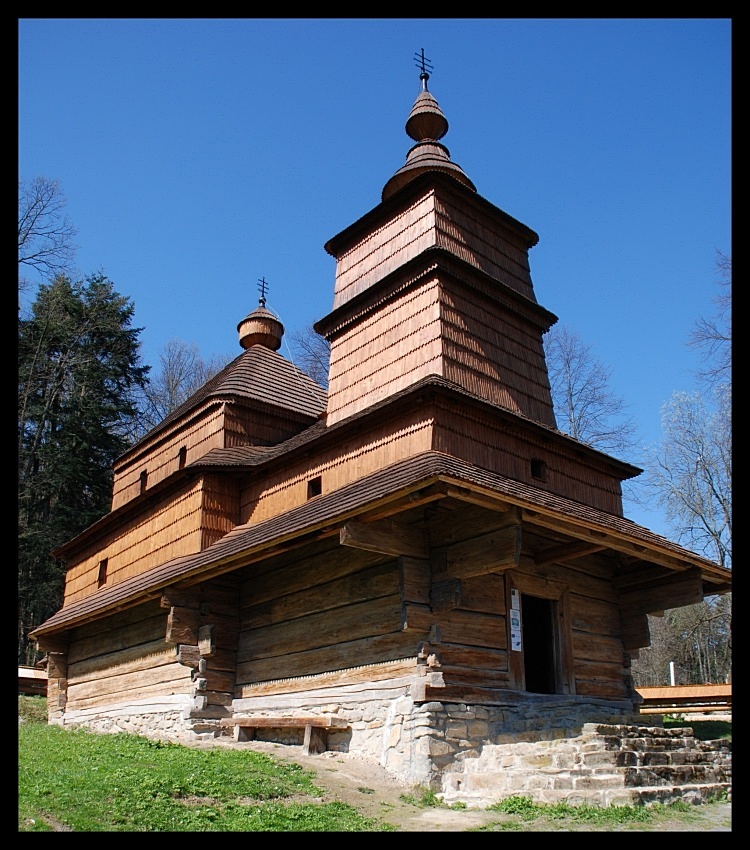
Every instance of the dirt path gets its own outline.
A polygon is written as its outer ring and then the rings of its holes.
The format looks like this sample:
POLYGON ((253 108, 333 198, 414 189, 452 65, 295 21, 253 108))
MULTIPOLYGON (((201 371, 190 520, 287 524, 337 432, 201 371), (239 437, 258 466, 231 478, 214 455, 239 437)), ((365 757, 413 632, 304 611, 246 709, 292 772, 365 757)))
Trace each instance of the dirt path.
POLYGON ((519 818, 479 809, 454 809, 418 806, 407 801, 409 796, 419 797, 417 789, 396 779, 383 768, 371 761, 346 753, 328 752, 313 756, 305 756, 301 747, 256 741, 238 744, 230 739, 218 739, 202 746, 225 746, 248 748, 266 753, 281 761, 295 762, 315 774, 314 783, 324 790, 323 802, 338 801, 350 804, 365 816, 389 823, 399 831, 432 832, 465 831, 503 822, 514 831, 653 831, 666 832, 689 831, 731 831, 731 803, 695 806, 688 815, 677 815, 668 821, 661 818, 652 824, 609 825, 593 827, 589 825, 538 822, 522 825, 519 818))

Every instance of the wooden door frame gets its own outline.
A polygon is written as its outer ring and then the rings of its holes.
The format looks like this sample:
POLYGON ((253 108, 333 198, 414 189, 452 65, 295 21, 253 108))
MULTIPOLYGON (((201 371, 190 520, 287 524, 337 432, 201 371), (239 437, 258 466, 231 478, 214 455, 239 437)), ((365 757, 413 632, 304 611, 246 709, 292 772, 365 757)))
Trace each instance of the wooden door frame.
MULTIPOLYGON (((576 691, 572 645, 570 604, 568 587, 562 583, 522 573, 515 569, 508 569, 505 574, 507 638, 508 652, 508 666, 510 677, 510 687, 516 690, 526 691, 523 645, 521 651, 513 650, 511 643, 511 632, 510 613, 512 602, 512 591, 548 600, 553 602, 553 646, 555 693, 559 695, 574 695, 576 691)), ((523 611, 521 605, 521 615, 523 619, 523 611)))

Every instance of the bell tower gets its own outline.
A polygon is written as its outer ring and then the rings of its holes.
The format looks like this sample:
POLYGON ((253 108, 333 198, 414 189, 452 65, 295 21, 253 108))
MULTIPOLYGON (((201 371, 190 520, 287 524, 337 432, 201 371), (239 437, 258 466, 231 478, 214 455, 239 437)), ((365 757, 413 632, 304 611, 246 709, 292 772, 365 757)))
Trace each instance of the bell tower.
POLYGON ((407 153, 406 162, 385 184, 379 205, 329 241, 324 247, 337 260, 333 310, 315 326, 331 343, 328 396, 328 425, 349 417, 433 374, 481 399, 552 428, 555 423, 542 337, 557 318, 535 301, 527 252, 539 241, 536 233, 480 196, 464 170, 451 160, 449 149, 442 142, 449 124, 428 86, 431 68, 423 53, 417 56, 421 88, 406 122, 406 133, 415 143, 407 153))

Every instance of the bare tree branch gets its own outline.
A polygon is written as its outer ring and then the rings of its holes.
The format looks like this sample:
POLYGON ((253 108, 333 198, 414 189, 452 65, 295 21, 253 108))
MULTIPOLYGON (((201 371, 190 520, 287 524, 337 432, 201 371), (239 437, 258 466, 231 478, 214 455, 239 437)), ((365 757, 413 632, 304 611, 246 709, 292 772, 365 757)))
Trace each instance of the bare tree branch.
POLYGON ((576 439, 604 452, 628 453, 634 447, 636 429, 634 421, 626 412, 627 406, 622 398, 615 395, 611 389, 611 369, 606 368, 595 357, 590 346, 585 345, 576 332, 564 326, 555 325, 548 333, 544 342, 554 408, 559 428, 576 439))
POLYGON ((19 291, 28 288, 28 281, 21 276, 21 268, 33 269, 43 279, 51 279, 60 274, 69 272, 78 247, 72 242, 77 231, 64 213, 66 200, 58 181, 37 177, 30 181, 18 180, 18 243, 19 291))

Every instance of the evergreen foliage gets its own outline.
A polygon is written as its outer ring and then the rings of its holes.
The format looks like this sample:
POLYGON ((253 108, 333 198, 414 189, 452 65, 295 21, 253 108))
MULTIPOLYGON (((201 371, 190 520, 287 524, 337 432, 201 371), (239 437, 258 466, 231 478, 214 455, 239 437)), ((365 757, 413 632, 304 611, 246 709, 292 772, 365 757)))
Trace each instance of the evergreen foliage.
POLYGON ((129 300, 116 292, 111 281, 99 273, 79 282, 62 275, 41 286, 27 316, 19 318, 18 337, 19 362, 18 383, 18 500, 19 664, 34 664, 35 653, 27 638, 28 632, 61 607, 64 581, 64 566, 49 553, 107 513, 111 505, 112 463, 128 446, 129 425, 139 412, 133 401, 136 390, 144 386, 149 368, 140 364, 139 329, 131 327, 135 308, 129 300))

